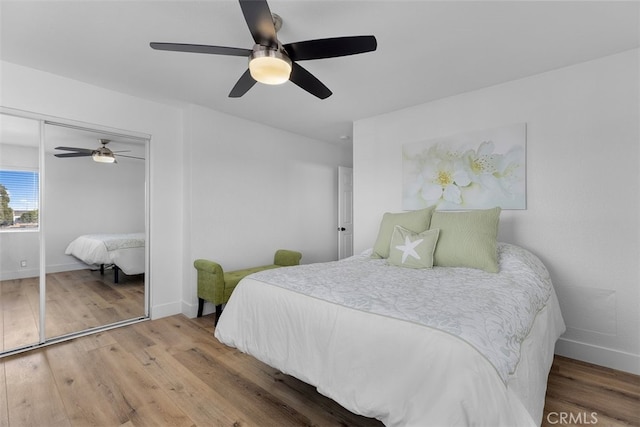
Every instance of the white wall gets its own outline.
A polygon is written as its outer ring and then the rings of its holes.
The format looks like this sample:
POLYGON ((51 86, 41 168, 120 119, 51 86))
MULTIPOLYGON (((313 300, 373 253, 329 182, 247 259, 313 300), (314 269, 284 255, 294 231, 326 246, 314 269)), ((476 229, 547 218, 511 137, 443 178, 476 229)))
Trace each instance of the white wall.
MULTIPOLYGON (((195 315, 197 304, 193 260, 199 257, 215 259, 230 269, 272 262, 275 249, 288 248, 303 251, 303 263, 337 259, 337 165, 352 166, 351 149, 317 141, 195 106, 180 109, 119 93, 6 62, 1 62, 0 106, 151 135, 150 152, 151 180, 150 184, 151 234, 150 248, 152 293, 151 310, 154 318, 180 313, 195 315)), ((71 175, 84 176, 82 172, 74 168, 68 171, 71 175)))
MULTIPOLYGON (((190 245, 185 252, 185 265, 191 265, 185 276, 185 283, 196 283, 196 271, 192 266, 194 260, 200 258, 215 260, 228 270, 272 263, 275 250, 282 248, 302 251, 304 263, 337 260, 337 169, 338 165, 351 166, 352 161, 351 150, 311 139, 197 106, 191 106, 185 110, 184 124, 185 158, 185 206, 189 206, 187 221, 190 245)), ((197 306, 196 288, 186 288, 184 313, 195 314, 197 306)), ((207 304, 206 311, 213 308, 207 304)))
POLYGON ((151 135, 150 152, 150 208, 152 213, 150 251, 151 269, 148 273, 152 282, 151 313, 154 318, 181 313, 182 279, 182 239, 183 209, 181 203, 183 186, 181 113, 179 109, 119 93, 40 71, 1 61, 0 105, 6 107, 109 127, 151 135))
POLYGON ((555 350, 560 354, 640 374, 640 261, 639 86, 639 51, 633 50, 597 60, 359 121, 354 124, 354 178, 355 242, 356 252, 373 245, 381 216, 386 211, 400 211, 402 188, 402 145, 435 137, 523 122, 527 122, 527 211, 502 211, 500 240, 519 244, 537 254, 549 268, 568 328, 555 350))

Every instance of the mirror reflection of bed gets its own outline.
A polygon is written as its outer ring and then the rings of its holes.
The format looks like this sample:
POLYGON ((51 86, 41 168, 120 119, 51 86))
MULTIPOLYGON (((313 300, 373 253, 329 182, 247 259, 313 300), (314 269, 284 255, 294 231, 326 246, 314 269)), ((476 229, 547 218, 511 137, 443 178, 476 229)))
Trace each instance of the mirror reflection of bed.
POLYGON ((82 235, 73 240, 66 248, 65 254, 73 256, 87 265, 99 266, 100 272, 104 275, 106 269, 111 268, 113 272, 113 282, 118 284, 121 270, 126 275, 144 274, 145 268, 145 235, 143 231, 138 233, 119 233, 82 235))
POLYGON ((122 233, 82 235, 72 241, 67 247, 65 254, 73 256, 86 265, 86 269, 47 274, 47 336, 58 336, 74 331, 87 329, 124 320, 144 316, 145 237, 144 232, 138 233, 122 233))

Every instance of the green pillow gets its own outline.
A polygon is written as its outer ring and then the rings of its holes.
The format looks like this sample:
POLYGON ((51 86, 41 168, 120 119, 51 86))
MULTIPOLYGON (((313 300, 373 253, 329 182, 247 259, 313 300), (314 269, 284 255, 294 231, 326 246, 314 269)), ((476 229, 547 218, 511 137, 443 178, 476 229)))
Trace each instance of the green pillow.
POLYGON ((391 240, 390 249, 390 253, 387 263, 401 267, 418 268, 433 268, 433 257, 436 246, 438 240, 439 230, 435 229, 426 230, 421 233, 415 233, 396 224, 391 240))
POLYGON ((435 211, 432 217, 430 227, 441 231, 434 256, 434 265, 446 267, 466 267, 479 269, 489 272, 495 273, 499 272, 497 256, 497 237, 499 218, 501 209, 497 207, 492 209, 457 212, 451 212, 435 211))
POLYGON ((399 225, 411 231, 418 233, 429 229, 430 222, 435 206, 432 206, 421 210, 398 213, 385 213, 381 222, 377 238, 373 248, 372 258, 388 258, 391 239, 395 226, 399 225))

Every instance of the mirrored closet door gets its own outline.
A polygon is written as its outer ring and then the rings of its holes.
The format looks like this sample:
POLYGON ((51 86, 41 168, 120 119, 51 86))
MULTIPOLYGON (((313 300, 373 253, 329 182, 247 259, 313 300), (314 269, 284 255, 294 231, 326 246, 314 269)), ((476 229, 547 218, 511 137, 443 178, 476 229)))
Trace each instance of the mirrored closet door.
POLYGON ((48 123, 44 127, 45 152, 44 165, 45 174, 43 203, 46 210, 44 246, 47 263, 46 290, 46 337, 55 337, 145 316, 145 157, 146 141, 126 135, 48 123))
POLYGON ((39 221, 40 143, 40 121, 8 115, 0 115, 0 351, 6 351, 39 343, 40 329, 40 227, 39 221))
POLYGON ((1 113, 0 170, 0 184, 9 188, 3 199, 3 208, 12 215, 0 231, 0 327, 3 345, 0 352, 5 354, 47 342, 66 339, 95 330, 113 327, 148 318, 149 312, 148 244, 148 202, 147 198, 148 166, 148 139, 141 135, 70 122, 19 117, 1 113), (35 195, 24 196, 6 171, 31 171, 35 195), (13 127, 21 137, 11 136, 13 127))

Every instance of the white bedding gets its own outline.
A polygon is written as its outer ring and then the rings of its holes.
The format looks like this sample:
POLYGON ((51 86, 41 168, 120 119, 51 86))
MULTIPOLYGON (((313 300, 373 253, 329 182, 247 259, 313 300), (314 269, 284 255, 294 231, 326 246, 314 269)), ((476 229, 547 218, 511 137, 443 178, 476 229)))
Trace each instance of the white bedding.
POLYGON ((247 277, 236 288, 214 332, 220 341, 250 354, 264 362, 315 386, 322 392, 353 412, 379 419, 387 425, 488 425, 495 426, 540 425, 547 375, 552 361, 554 343, 565 328, 547 271, 535 256, 513 245, 499 244, 500 273, 492 274, 470 269, 435 268, 431 270, 410 270, 386 265, 385 261, 361 256, 344 261, 271 270, 247 277))
POLYGON ((93 234, 80 236, 72 241, 65 250, 65 254, 72 255, 88 265, 114 264, 126 274, 130 275, 137 274, 141 274, 145 272, 145 238, 144 233, 125 233, 123 234, 93 234))

